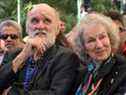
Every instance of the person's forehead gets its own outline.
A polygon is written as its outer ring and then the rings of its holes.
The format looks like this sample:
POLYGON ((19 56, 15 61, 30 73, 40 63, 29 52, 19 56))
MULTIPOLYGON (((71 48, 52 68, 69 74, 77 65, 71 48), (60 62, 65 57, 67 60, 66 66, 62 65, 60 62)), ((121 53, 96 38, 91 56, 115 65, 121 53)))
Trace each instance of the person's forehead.
POLYGON ((6 33, 18 33, 19 32, 15 27, 11 26, 5 26, 3 27, 1 32, 6 33))
POLYGON ((49 18, 56 18, 57 17, 55 9, 45 4, 41 4, 39 5, 35 5, 32 10, 28 12, 28 16, 31 17, 37 16, 38 15, 42 15, 49 18))
POLYGON ((106 27, 101 24, 94 24, 90 25, 86 25, 85 30, 84 28, 85 32, 84 30, 83 34, 85 37, 85 38, 89 36, 97 36, 103 34, 107 34, 107 30, 106 27), (97 27, 97 28, 96 29, 96 27, 97 27))

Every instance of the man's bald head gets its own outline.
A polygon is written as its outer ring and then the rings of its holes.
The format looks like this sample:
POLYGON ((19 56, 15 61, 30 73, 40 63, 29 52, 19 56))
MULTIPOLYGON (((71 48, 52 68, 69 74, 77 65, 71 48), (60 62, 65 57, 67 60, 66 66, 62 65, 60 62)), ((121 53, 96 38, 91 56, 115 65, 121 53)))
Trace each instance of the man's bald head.
POLYGON ((42 3, 40 4, 33 5, 33 8, 28 12, 27 16, 30 16, 34 14, 35 13, 43 13, 41 14, 47 16, 52 17, 57 17, 55 18, 59 19, 59 15, 57 11, 55 11, 57 10, 47 4, 43 3, 42 3))

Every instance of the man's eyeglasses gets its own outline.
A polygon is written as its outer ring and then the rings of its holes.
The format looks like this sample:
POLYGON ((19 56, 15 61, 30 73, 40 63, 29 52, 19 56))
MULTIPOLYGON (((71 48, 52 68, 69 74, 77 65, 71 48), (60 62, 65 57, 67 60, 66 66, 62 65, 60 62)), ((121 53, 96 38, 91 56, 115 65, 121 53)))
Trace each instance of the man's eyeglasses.
POLYGON ((9 37, 12 39, 17 39, 18 37, 18 35, 14 34, 4 34, 0 36, 1 39, 5 40, 9 37))

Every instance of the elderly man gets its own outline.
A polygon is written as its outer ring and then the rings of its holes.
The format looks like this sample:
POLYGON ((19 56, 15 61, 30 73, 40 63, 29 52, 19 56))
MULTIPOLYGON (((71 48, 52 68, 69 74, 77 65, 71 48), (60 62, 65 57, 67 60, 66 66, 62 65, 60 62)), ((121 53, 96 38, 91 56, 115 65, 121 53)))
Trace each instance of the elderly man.
POLYGON ((0 89, 1 91, 9 94, 10 95, 71 95, 69 94, 73 92, 73 87, 75 86, 75 82, 78 74, 77 68, 78 70, 79 61, 76 55, 71 51, 70 50, 58 45, 56 45, 56 41, 59 39, 56 39, 59 34, 59 30, 60 22, 59 16, 55 9, 46 4, 43 3, 41 4, 34 5, 32 9, 28 12, 26 26, 26 30, 29 36, 29 37, 23 50, 18 54, 16 58, 11 61, 10 60, 10 64, 3 65, 0 71, 1 76, 0 77, 0 89), (23 73, 22 79, 20 79, 20 73, 23 73), (8 89, 3 91, 3 88, 9 88, 7 87, 12 86, 8 89))

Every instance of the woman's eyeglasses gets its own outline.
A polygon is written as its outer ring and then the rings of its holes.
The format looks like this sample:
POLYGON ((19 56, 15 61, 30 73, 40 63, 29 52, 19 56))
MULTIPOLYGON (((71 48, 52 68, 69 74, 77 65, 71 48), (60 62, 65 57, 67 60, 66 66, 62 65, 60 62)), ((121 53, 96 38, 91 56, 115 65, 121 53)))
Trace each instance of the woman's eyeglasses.
POLYGON ((0 37, 1 39, 5 40, 9 37, 12 39, 17 39, 18 37, 18 35, 14 34, 2 34, 0 37))

